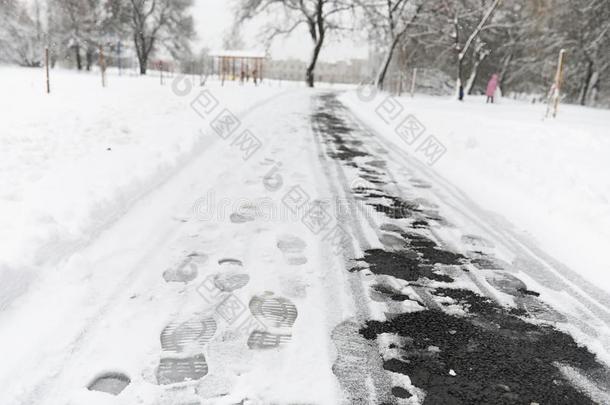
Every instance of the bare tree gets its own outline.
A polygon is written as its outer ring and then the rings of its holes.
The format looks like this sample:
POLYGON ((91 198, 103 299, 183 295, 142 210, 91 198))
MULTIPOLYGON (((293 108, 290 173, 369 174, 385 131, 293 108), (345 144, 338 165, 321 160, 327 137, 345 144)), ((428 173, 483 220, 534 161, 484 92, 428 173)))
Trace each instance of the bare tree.
POLYGON ((98 52, 99 46, 103 44, 105 35, 104 28, 104 9, 105 5, 103 0, 85 0, 87 1, 82 1, 86 6, 87 13, 84 27, 85 47, 85 54, 86 70, 91 70, 95 57, 96 52, 98 52))
POLYGON ((32 5, 28 7, 20 2, 15 0, 0 0, 0 61, 4 61, 18 64, 22 66, 33 67, 41 66, 44 35, 41 19, 41 11, 39 1, 35 0, 32 5))
MULTIPOLYGON (((451 35, 454 42, 454 50, 456 54, 456 88, 459 100, 463 100, 464 94, 464 63, 469 52, 472 46, 476 44, 479 36, 489 23, 494 12, 500 4, 501 0, 491 0, 491 3, 484 0, 477 4, 470 0, 453 0, 453 6, 446 5, 445 7, 449 12, 453 14, 452 22, 453 28, 451 35), (481 15, 477 17, 479 11, 483 11, 481 15)), ((475 56, 475 61, 482 56, 482 48, 479 48, 479 54, 475 56)), ((478 69, 479 64, 472 64, 478 69)), ((476 73, 470 76, 476 77, 476 73)))
POLYGON ((490 55, 491 51, 486 45, 488 45, 479 38, 476 38, 474 42, 472 60, 472 65, 470 70, 470 74, 466 82, 464 89, 464 93, 470 95, 474 88, 475 83, 479 73, 479 69, 486 58, 490 55))
POLYGON ((78 70, 85 68, 90 70, 95 60, 95 56, 106 35, 107 16, 106 12, 112 0, 47 0, 47 16, 49 23, 49 38, 57 38, 60 45, 67 48, 73 55, 78 70), (83 64, 83 51, 85 59, 83 64))
POLYGON ((68 48, 73 54, 77 69, 81 71, 83 67, 82 58, 82 48, 86 46, 87 38, 86 34, 87 30, 86 26, 89 13, 88 3, 80 0, 51 0, 48 7, 54 10, 58 13, 57 26, 51 28, 60 33, 59 36, 62 44, 68 48))
POLYGON ((576 78, 578 90, 578 103, 582 105, 595 104, 599 88, 601 75, 608 71, 610 67, 610 3, 606 0, 576 0, 566 2, 559 19, 562 24, 562 29, 567 33, 565 44, 569 51, 569 55, 574 61, 572 65, 578 73, 576 78))
MULTIPOLYGON (((497 44, 496 52, 499 57, 498 63, 499 67, 499 86, 502 90, 516 75, 519 65, 530 65, 533 61, 527 57, 528 51, 533 50, 534 45, 530 39, 531 34, 536 32, 538 19, 534 10, 528 10, 527 6, 528 0, 518 0, 504 8, 504 12, 499 15, 499 18, 497 35, 503 39, 502 43, 497 44)), ((537 34, 537 41, 541 40, 537 34)))
POLYGON ((383 88, 384 81, 398 45, 404 38, 408 30, 418 17, 423 8, 424 2, 419 0, 415 1, 403 0, 385 0, 367 1, 359 0, 358 3, 363 8, 365 19, 367 20, 372 31, 378 30, 380 36, 385 44, 385 54, 377 73, 375 83, 378 88, 383 88))
POLYGON ((155 50, 157 45, 164 45, 171 52, 185 50, 188 46, 188 40, 194 36, 193 22, 191 17, 187 15, 187 11, 192 5, 192 0, 130 0, 129 15, 133 38, 141 74, 146 74, 150 55, 155 50))
MULTIPOLYGON (((305 81, 309 87, 313 87, 315 80, 315 69, 320 53, 329 33, 343 28, 339 22, 340 14, 354 9, 354 2, 347 0, 243 0, 240 5, 241 9, 240 22, 266 12, 273 13, 274 11, 284 17, 283 22, 272 22, 265 30, 267 38, 270 42, 275 36, 291 34, 298 26, 305 25, 308 31, 313 44, 312 52, 305 73, 305 81)), ((276 16, 275 20, 282 20, 276 16)))

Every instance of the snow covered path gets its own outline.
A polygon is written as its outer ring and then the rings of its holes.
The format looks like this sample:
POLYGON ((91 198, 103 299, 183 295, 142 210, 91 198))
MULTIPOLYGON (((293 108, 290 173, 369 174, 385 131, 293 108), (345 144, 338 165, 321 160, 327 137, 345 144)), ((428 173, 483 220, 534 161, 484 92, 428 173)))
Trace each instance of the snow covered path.
MULTIPOLYGON (((607 403, 610 378, 606 367, 594 362, 592 354, 577 346, 572 339, 592 350, 607 366, 610 346, 608 328, 610 324, 608 295, 523 240, 504 223, 485 212, 428 167, 364 125, 329 94, 320 100, 313 126, 318 126, 320 137, 327 146, 326 154, 336 161, 336 177, 344 200, 357 199, 347 204, 346 227, 358 242, 361 252, 348 253, 348 257, 363 257, 351 268, 363 276, 352 284, 364 287, 373 301, 382 301, 377 310, 380 322, 370 322, 358 332, 370 339, 376 337, 384 358, 384 369, 410 376, 409 396, 424 388, 426 403, 590 403, 578 390, 587 392, 596 403, 607 403), (555 387, 560 379, 568 380, 579 388, 555 387), (585 370, 578 373, 567 363, 585 370), (464 322, 460 315, 466 315, 471 322, 464 322)), ((382 400, 392 402, 389 395, 380 388, 382 400)), ((350 392, 352 399, 361 397, 362 392, 350 392)), ((394 387, 390 393, 394 396, 402 391, 394 387)))
MULTIPOLYGON (((332 94, 293 89, 251 109, 238 128, 229 117, 206 132, 207 146, 171 179, 137 203, 119 220, 51 274, 45 274, 33 288, 0 317, 0 344, 7 350, 0 371, 0 402, 14 404, 204 404, 473 403, 607 403, 608 373, 601 363, 610 363, 610 298, 522 240, 429 169, 364 126, 332 94)), ((205 93, 198 97, 198 112, 208 125, 222 109, 205 93)))

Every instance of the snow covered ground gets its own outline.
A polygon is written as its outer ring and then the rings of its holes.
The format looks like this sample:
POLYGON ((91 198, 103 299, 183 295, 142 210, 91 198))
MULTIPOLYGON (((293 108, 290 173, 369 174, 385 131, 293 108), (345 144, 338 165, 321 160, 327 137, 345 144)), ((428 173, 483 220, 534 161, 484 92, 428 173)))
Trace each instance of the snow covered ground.
POLYGON ((519 233, 528 234, 535 242, 578 274, 600 288, 610 291, 610 257, 607 253, 610 238, 610 111, 562 104, 557 118, 544 120, 545 106, 504 99, 493 105, 485 104, 484 97, 469 97, 463 104, 451 99, 421 95, 388 99, 384 96, 363 88, 361 92, 346 93, 342 99, 366 122, 401 148, 425 162, 429 160, 419 146, 431 135, 435 136, 446 150, 434 164, 434 169, 465 193, 480 206, 513 224, 519 233), (415 142, 412 131, 403 139, 395 130, 411 114, 426 129, 415 142))
MULTIPOLYGON (((141 78, 109 72, 108 87, 102 90, 100 75, 57 70, 51 72, 51 95, 44 94, 43 70, 0 67, 0 110, 2 114, 0 141, 2 148, 0 159, 0 238, 0 309, 25 289, 36 274, 87 243, 130 208, 135 201, 172 176, 186 159, 205 146, 198 130, 201 126, 201 119, 190 107, 187 100, 174 94, 169 77, 163 87, 156 76, 141 78)), ((237 115, 286 89, 276 86, 262 86, 244 94, 233 82, 221 89, 217 82, 211 82, 208 87, 226 107, 237 115)))
MULTIPOLYGON (((22 267, 8 255, 29 260, 38 252, 37 273, 28 292, 13 298, 0 314, 1 345, 13 348, 4 358, 0 373, 1 403, 100 404, 117 403, 115 397, 86 389, 96 377, 108 372, 129 374, 131 386, 118 401, 124 404, 177 403, 174 395, 156 384, 156 370, 169 349, 159 347, 159 335, 167 325, 201 316, 215 317, 221 338, 208 357, 211 369, 205 384, 207 396, 226 396, 219 403, 233 403, 253 393, 271 398, 302 398, 303 392, 290 382, 300 378, 304 362, 327 370, 326 374, 313 374, 301 387, 318 386, 318 390, 307 395, 316 403, 333 403, 337 390, 330 375, 329 355, 320 348, 327 342, 327 327, 312 320, 332 315, 314 293, 306 298, 302 292, 319 281, 319 274, 329 267, 318 254, 311 255, 306 266, 287 268, 280 247, 292 240, 284 235, 305 227, 298 221, 285 223, 275 218, 271 229, 264 223, 243 224, 229 219, 244 204, 266 198, 263 177, 271 168, 260 153, 250 162, 246 162, 247 144, 224 142, 190 106, 200 89, 176 95, 152 79, 110 78, 112 96, 99 102, 92 112, 76 98, 47 107, 74 112, 71 123, 91 130, 80 146, 79 133, 71 134, 67 145, 53 149, 34 137, 46 138, 44 129, 57 122, 56 115, 32 114, 42 128, 29 138, 38 153, 52 153, 51 163, 42 158, 42 170, 28 162, 12 161, 59 188, 44 188, 46 183, 27 184, 4 177, 16 195, 49 191, 49 208, 44 211, 44 201, 26 200, 23 209, 61 215, 57 221, 77 229, 44 251, 16 242, 2 253, 14 267, 2 284, 8 294, 22 267), (238 257, 249 277, 238 298, 242 306, 264 291, 293 291, 292 299, 298 303, 299 333, 290 358, 301 360, 274 366, 274 356, 254 362, 247 346, 235 348, 236 327, 250 321, 244 314, 231 326, 214 312, 213 300, 226 297, 219 289, 200 290, 220 272, 240 272, 242 266, 231 262, 238 257), (176 282, 185 274, 173 275, 189 257, 195 257, 197 283, 176 282), (276 380, 268 380, 269 387, 260 386, 260 373, 275 369, 276 380), (314 340, 321 343, 310 347, 317 353, 300 350, 314 340), (130 89, 113 90, 122 79, 130 89), (219 367, 220 363, 231 365, 229 374, 219 367), (237 385, 233 380, 233 371, 242 376, 237 385), (69 214, 73 209, 83 215, 74 219, 69 214), (86 221, 92 214, 98 222, 86 221), (117 154, 109 163, 107 156, 117 154)), ((285 95, 282 87, 219 88, 213 84, 206 86, 206 97, 216 97, 218 111, 224 108, 232 110, 262 142, 267 155, 287 143, 292 149, 282 154, 283 168, 301 172, 284 180, 313 188, 315 172, 301 163, 310 156, 303 153, 306 136, 297 141, 283 135, 303 130, 295 120, 295 114, 307 116, 309 97, 301 94, 285 95), (282 117, 273 113, 282 109, 282 117)), ((83 97, 96 90, 97 77, 65 73, 65 81, 83 80, 82 86, 70 87, 83 97)), ((31 120, 23 118, 11 122, 9 140, 20 139, 31 120)), ((301 251, 317 251, 316 242, 302 230, 301 251)), ((6 225, 32 232, 38 226, 14 222, 7 210, 6 225)), ((275 331, 290 333, 290 326, 272 325, 275 331)), ((15 77, 32 72, 14 71, 15 77)))
POLYGON ((11 91, 0 97, 0 107, 8 116, 2 123, 1 203, 0 347, 7 348, 0 367, 0 404, 155 405, 306 403, 333 404, 353 402, 415 404, 453 401, 439 381, 453 382, 462 399, 479 396, 478 386, 497 403, 505 394, 525 402, 545 403, 547 398, 596 398, 602 404, 610 395, 598 380, 608 376, 601 363, 610 364, 608 296, 595 291, 607 279, 581 268, 584 260, 603 261, 590 245, 607 237, 608 207, 595 199, 609 197, 602 158, 609 146, 603 132, 608 112, 564 107, 565 121, 540 122, 541 108, 509 102, 488 107, 475 98, 463 105, 444 99, 420 97, 380 104, 385 98, 364 102, 351 92, 342 98, 357 113, 353 117, 332 92, 304 89, 298 84, 269 83, 259 87, 212 83, 203 88, 160 86, 157 77, 109 77, 109 87, 102 91, 97 75, 54 71, 52 96, 43 95, 39 70, 1 69, 0 84, 11 91), (399 137, 392 129, 410 112, 427 127, 420 138, 402 128, 399 137), (551 257, 515 237, 529 230, 551 257), (539 162, 530 142, 550 144, 554 133, 560 145, 546 148, 539 162), (582 235, 563 217, 568 215, 583 228, 583 249, 571 249, 582 235), (571 236, 558 249, 544 232, 571 236), (413 374, 402 359, 426 359, 413 374), (569 137, 577 127, 584 142, 569 137), (432 169, 417 160, 437 160, 432 169), (551 255, 570 265, 565 270, 551 255), (545 203, 553 208, 535 213, 545 203), (426 137, 433 133, 442 144, 426 137))

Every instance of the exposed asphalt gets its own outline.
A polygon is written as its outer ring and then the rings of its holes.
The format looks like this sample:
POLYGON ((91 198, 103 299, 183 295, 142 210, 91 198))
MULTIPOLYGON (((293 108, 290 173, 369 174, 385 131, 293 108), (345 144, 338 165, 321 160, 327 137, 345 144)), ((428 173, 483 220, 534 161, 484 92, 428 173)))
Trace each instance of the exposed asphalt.
MULTIPOLYGON (((572 385, 559 366, 569 366, 588 376, 595 385, 604 385, 597 377, 608 373, 591 352, 576 343, 570 335, 555 328, 548 320, 563 322, 565 317, 540 300, 539 292, 530 290, 524 282, 508 272, 502 262, 476 245, 485 245, 484 239, 472 236, 473 249, 467 256, 449 249, 435 238, 435 231, 449 223, 432 202, 416 197, 408 199, 396 191, 395 178, 383 149, 371 147, 369 132, 365 132, 333 93, 317 95, 311 117, 312 125, 325 160, 334 162, 337 172, 354 171, 367 183, 356 185, 346 192, 388 220, 384 223, 368 219, 383 248, 371 248, 358 225, 354 226, 354 211, 345 227, 350 230, 364 255, 358 255, 353 248, 348 253, 346 271, 356 274, 374 275, 379 281, 353 294, 363 294, 370 300, 387 302, 386 321, 373 321, 364 310, 351 331, 374 343, 385 372, 386 384, 378 384, 377 403, 400 403, 415 394, 413 388, 425 391, 424 404, 596 404, 584 391, 572 385), (454 278, 477 279, 471 272, 481 272, 480 276, 491 281, 486 288, 467 290, 454 278), (506 306, 494 299, 494 294, 484 294, 489 286, 497 293, 510 294, 517 306, 506 306), (412 386, 392 383, 391 372, 409 376, 412 386), (411 306, 397 305, 409 301, 420 307, 416 310, 411 306), (394 338, 380 338, 389 334, 394 338)), ((347 367, 338 367, 335 372, 355 403, 361 392, 353 387, 355 379, 347 367)), ((414 178, 413 183, 401 185, 414 190, 436 186, 414 178)), ((339 343, 339 365, 345 364, 339 343)), ((347 334, 350 328, 343 325, 341 330, 347 334)))

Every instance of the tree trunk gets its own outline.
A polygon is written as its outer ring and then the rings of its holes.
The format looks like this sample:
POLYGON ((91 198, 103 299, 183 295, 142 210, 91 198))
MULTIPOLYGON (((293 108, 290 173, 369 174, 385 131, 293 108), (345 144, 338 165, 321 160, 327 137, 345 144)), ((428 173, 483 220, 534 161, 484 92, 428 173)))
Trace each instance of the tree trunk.
POLYGON ((86 70, 89 71, 91 70, 91 67, 93 63, 93 50, 89 49, 87 49, 86 54, 86 70))
POLYGON ((139 70, 141 75, 147 75, 147 68, 149 53, 149 49, 152 49, 152 46, 147 46, 146 39, 142 32, 143 28, 140 28, 139 32, 135 32, 133 35, 134 45, 139 65, 139 70))
POLYGON ((458 56, 457 67, 457 73, 456 88, 457 96, 459 101, 463 101, 464 97, 463 78, 462 79, 463 71, 463 59, 458 56))
POLYGON ((513 58, 513 53, 511 52, 503 59, 502 66, 499 76, 499 86, 503 91, 506 77, 511 63, 513 58))
POLYGON ((593 74, 593 62, 588 59, 585 76, 582 83, 580 92, 579 97, 579 104, 583 106, 587 104, 587 97, 589 89, 590 89, 591 81, 593 74))
POLYGON ((139 64, 140 72, 141 75, 146 75, 147 73, 148 58, 148 54, 145 49, 144 43, 142 43, 138 44, 136 41, 136 51, 139 64))
POLYGON ((478 75, 478 70, 481 64, 486 58, 488 54, 480 54, 476 57, 472 68, 471 73, 466 85, 464 92, 469 95, 471 95, 478 75))
POLYGON ((79 44, 74 46, 76 59, 77 68, 78 70, 82 70, 82 61, 80 52, 80 48, 79 44))
MULTIPOLYGON (((476 40, 484 26, 492 15, 494 11, 498 6, 501 0, 494 0, 494 1, 485 14, 477 26, 467 39, 463 47, 459 46, 455 46, 458 53, 458 77, 457 81, 458 91, 458 98, 461 102, 464 96, 463 79, 462 75, 463 71, 462 66, 463 60, 471 45, 476 40)), ((455 32, 455 44, 459 45, 459 20, 457 14, 454 20, 455 32)))
POLYGON ((310 62, 306 70, 306 82, 307 86, 312 88, 314 87, 315 79, 314 75, 315 69, 320 52, 323 44, 324 39, 324 35, 323 33, 318 36, 317 42, 315 40, 315 45, 312 53, 312 57, 310 62))
POLYGON ((140 73, 142 75, 146 75, 147 73, 147 64, 148 62, 147 57, 143 56, 141 57, 139 57, 140 73))
POLYGON ((588 90, 589 96, 589 97, 587 105, 591 106, 595 106, 599 89, 599 73, 598 71, 594 71, 590 80, 589 91, 588 90))
POLYGON ((376 87, 381 90, 383 89, 383 86, 386 75, 393 57, 394 52, 396 47, 398 43, 398 37, 392 39, 392 41, 377 76, 376 81, 376 87))

